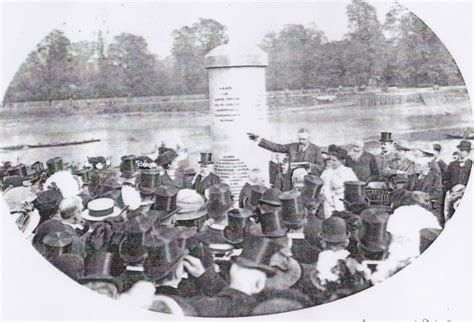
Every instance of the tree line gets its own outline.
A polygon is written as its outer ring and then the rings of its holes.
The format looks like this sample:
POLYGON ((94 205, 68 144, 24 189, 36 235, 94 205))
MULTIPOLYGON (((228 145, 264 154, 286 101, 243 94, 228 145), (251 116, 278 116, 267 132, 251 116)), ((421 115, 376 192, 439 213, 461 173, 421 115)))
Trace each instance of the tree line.
MULTIPOLYGON (((388 11, 383 25, 378 19, 375 7, 362 0, 352 0, 345 11, 348 17, 348 32, 341 41, 328 41, 323 31, 314 24, 307 25, 293 24, 285 25, 281 30, 267 33, 259 46, 269 54, 269 64, 267 70, 267 90, 303 89, 335 87, 395 86, 406 87, 433 85, 454 85, 463 84, 463 79, 453 59, 441 41, 423 21, 397 3, 388 11)), ((170 57, 161 58, 150 52, 146 40, 141 36, 128 33, 118 34, 107 47, 100 31, 95 41, 72 42, 59 30, 54 30, 44 38, 28 56, 11 81, 3 99, 3 103, 27 101, 119 97, 195 94, 207 94, 207 74, 203 64, 204 55, 213 48, 229 41, 225 25, 211 19, 200 19, 195 23, 172 31, 173 43, 170 57)))

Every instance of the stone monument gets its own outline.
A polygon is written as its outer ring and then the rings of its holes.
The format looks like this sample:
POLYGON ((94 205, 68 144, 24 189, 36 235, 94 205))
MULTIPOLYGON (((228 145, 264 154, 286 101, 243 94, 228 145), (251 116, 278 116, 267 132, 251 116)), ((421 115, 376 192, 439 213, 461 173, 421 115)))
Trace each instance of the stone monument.
POLYGON ((249 47, 231 43, 219 46, 211 50, 205 57, 205 65, 208 70, 209 84, 209 99, 211 118, 211 133, 213 140, 212 150, 216 157, 215 172, 224 182, 229 184, 235 200, 248 177, 248 171, 255 168, 259 168, 267 180, 268 174, 268 155, 247 138, 246 132, 256 132, 260 134, 266 134, 268 125, 267 114, 265 76, 265 70, 268 63, 268 58, 266 53, 258 47, 249 47))

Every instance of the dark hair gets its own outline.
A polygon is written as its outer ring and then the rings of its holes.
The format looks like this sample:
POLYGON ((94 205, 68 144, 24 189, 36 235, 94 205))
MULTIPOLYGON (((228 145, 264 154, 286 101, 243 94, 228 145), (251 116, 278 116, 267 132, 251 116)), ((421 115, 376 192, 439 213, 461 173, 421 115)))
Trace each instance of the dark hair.
POLYGON ((177 220, 176 222, 176 226, 193 227, 197 227, 198 231, 200 231, 204 223, 207 219, 208 216, 206 215, 195 219, 189 220, 177 220))

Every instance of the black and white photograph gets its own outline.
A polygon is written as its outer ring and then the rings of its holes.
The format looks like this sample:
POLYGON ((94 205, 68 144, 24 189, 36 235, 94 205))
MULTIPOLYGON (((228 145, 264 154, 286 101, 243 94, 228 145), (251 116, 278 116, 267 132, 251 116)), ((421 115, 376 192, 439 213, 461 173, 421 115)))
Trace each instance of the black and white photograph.
MULTIPOLYGON (((431 312, 451 312, 456 319, 456 310, 472 300, 472 290, 465 284, 456 295, 443 291, 439 282, 472 284, 472 228, 472 184, 471 175, 474 152, 474 127, 470 97, 472 74, 472 55, 461 66, 453 49, 404 1, 340 0, 334 1, 254 2, 224 1, 161 2, 76 1, 70 2, 1 2, 0 206, 2 283, 18 298, 31 287, 14 287, 23 277, 40 281, 35 294, 54 295, 56 318, 75 319, 74 312, 65 312, 67 306, 81 311, 80 319, 102 319, 103 315, 87 310, 78 294, 104 304, 110 310, 143 310, 150 319, 239 318, 251 317, 318 320, 318 310, 337 305, 339 313, 350 300, 373 294, 366 306, 392 300, 374 295, 391 281, 409 275, 426 256, 452 269, 447 274, 435 264, 427 270, 435 279, 421 301, 446 298, 446 304, 431 312), (76 288, 76 295, 53 286, 58 282, 76 288), (461 298, 456 307, 448 297, 461 298)), ((472 3, 460 1, 447 10, 444 24, 453 28, 472 54, 472 3), (464 35, 454 20, 463 9, 469 23, 464 35)), ((5 319, 48 319, 27 296, 23 302, 3 301, 5 319)), ((412 283, 403 286, 409 294, 420 288, 412 283)), ((425 313, 412 319, 442 318, 425 313)), ((395 318, 387 311, 384 320, 395 318)), ((12 295, 2 291, 3 300, 12 295)))

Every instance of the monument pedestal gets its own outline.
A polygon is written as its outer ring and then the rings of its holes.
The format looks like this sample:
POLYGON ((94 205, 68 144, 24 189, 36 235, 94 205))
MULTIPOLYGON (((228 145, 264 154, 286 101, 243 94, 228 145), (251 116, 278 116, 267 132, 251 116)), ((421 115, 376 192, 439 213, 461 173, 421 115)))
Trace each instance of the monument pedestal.
POLYGON ((211 133, 213 140, 212 150, 216 157, 215 171, 222 181, 230 185, 234 198, 238 197, 241 189, 247 180, 249 169, 258 168, 268 177, 268 156, 253 142, 248 139, 247 133, 254 132, 264 135, 268 126, 267 115, 265 75, 265 69, 268 63, 267 54, 257 47, 247 48, 230 44, 226 44, 216 47, 205 56, 205 62, 209 77, 209 97, 210 111, 212 116, 211 133))

